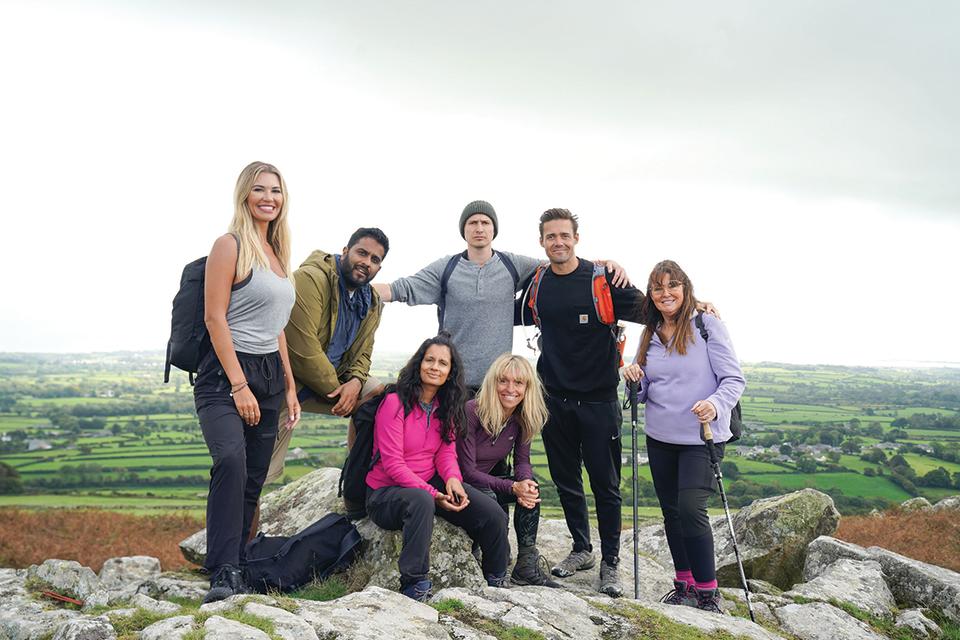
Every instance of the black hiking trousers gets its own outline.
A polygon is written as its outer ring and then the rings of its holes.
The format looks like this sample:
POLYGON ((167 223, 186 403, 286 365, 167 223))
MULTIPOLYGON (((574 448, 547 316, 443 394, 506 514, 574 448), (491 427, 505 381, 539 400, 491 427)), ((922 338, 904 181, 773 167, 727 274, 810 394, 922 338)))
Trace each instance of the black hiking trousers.
POLYGON ((279 412, 284 399, 285 385, 282 363, 278 352, 262 355, 236 353, 250 389, 258 401, 261 417, 259 424, 248 426, 241 419, 231 394, 231 384, 214 352, 211 348, 199 365, 194 391, 196 408, 202 432, 212 459, 206 517, 207 533, 207 554, 204 567, 212 573, 222 565, 240 566, 244 560, 244 547, 249 534, 255 509, 265 480, 278 430, 279 412))
MULTIPOLYGON (((430 567, 430 547, 434 525, 434 514, 465 530, 471 539, 479 544, 483 554, 482 570, 485 577, 505 575, 509 550, 506 515, 497 502, 472 486, 463 484, 470 502, 463 511, 453 512, 438 507, 430 493, 422 489, 394 486, 373 490, 368 487, 366 505, 370 519, 381 528, 388 530, 402 530, 403 546, 398 561, 402 588, 427 578, 430 567)), ((445 490, 444 484, 438 475, 428 482, 441 492, 445 490)))
MULTIPOLYGON (((690 570, 698 583, 709 582, 716 579, 714 541, 707 510, 708 501, 718 488, 706 445, 681 445, 662 442, 646 436, 646 444, 653 483, 663 514, 666 537, 676 571, 690 570)), ((716 443, 715 448, 719 459, 723 459, 725 443, 716 443)))
POLYGON ((592 550, 587 504, 583 488, 582 468, 586 468, 596 506, 602 558, 615 565, 618 559, 621 527, 621 496, 620 491, 622 446, 621 441, 622 414, 618 400, 592 402, 565 398, 552 392, 547 399, 549 417, 542 434, 550 474, 557 489, 567 525, 573 539, 573 551, 592 550))

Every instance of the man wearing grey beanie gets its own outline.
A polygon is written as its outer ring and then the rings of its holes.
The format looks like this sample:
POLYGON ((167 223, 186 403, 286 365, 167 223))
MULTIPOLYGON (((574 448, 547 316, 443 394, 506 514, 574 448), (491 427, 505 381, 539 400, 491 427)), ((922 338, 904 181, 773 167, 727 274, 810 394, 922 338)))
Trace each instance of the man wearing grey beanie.
MULTIPOLYGON (((531 276, 542 260, 513 253, 495 251, 491 245, 499 230, 498 216, 493 206, 485 200, 475 200, 466 205, 459 217, 458 228, 467 245, 463 252, 439 258, 412 276, 400 278, 389 284, 373 284, 383 300, 405 302, 410 306, 434 304, 438 306, 439 328, 448 331, 463 360, 466 385, 475 393, 489 367, 498 356, 513 351, 513 333, 514 301, 521 284, 531 276)), ((618 265, 611 261, 601 261, 615 274, 614 283, 621 287, 628 283, 626 275, 618 265)))

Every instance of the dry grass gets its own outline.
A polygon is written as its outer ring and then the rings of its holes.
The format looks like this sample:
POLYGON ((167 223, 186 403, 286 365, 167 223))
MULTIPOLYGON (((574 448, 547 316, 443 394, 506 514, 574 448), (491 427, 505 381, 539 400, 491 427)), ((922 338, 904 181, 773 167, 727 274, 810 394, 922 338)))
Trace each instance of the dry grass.
POLYGON ((960 572, 960 518, 955 511, 924 512, 891 510, 878 517, 864 516, 842 517, 836 537, 862 546, 879 546, 911 558, 960 572))
POLYGON ((169 514, 153 516, 137 516, 107 511, 60 509, 34 510, 0 509, 0 566, 22 568, 51 558, 76 560, 98 572, 106 559, 129 555, 147 555, 159 558, 163 570, 172 570, 194 567, 182 557, 178 547, 179 541, 203 527, 202 522, 190 516, 169 514))

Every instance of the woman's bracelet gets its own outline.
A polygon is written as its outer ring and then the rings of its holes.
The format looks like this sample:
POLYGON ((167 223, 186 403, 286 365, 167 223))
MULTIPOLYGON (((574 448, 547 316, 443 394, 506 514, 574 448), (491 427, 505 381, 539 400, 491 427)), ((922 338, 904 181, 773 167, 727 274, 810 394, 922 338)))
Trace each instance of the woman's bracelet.
POLYGON ((231 385, 231 390, 230 395, 231 397, 237 392, 248 386, 248 381, 245 380, 241 383, 231 385))

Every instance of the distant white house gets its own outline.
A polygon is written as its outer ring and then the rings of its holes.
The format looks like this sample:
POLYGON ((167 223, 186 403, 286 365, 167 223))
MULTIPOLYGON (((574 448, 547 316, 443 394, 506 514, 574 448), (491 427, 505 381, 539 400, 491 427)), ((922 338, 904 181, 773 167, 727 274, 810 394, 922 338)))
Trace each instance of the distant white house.
POLYGON ((285 457, 286 461, 296 460, 300 460, 305 459, 309 457, 309 453, 303 449, 299 447, 293 449, 288 451, 285 457))
POLYGON ((27 441, 27 450, 30 451, 44 450, 48 450, 53 448, 51 444, 45 440, 35 439, 31 439, 27 441))

